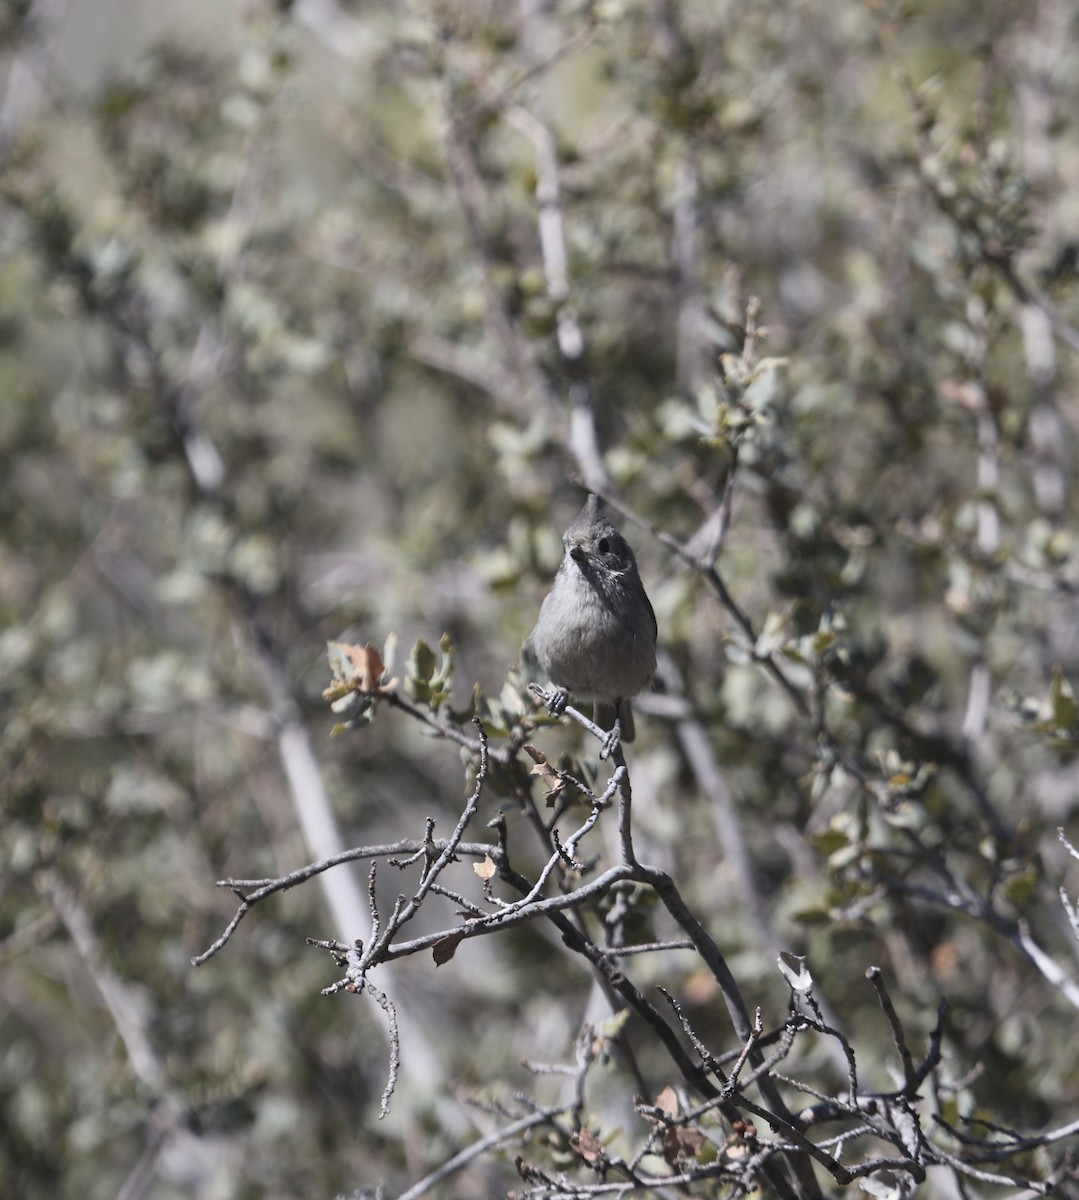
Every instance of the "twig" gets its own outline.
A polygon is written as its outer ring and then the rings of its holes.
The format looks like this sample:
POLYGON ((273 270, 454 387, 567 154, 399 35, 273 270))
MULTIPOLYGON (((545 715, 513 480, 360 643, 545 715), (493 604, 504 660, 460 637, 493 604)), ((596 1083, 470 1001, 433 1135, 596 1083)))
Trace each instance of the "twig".
MULTIPOLYGON (((414 704, 395 690, 382 693, 382 698, 392 706, 408 714, 436 731, 443 737, 475 753, 480 753, 482 740, 469 738, 458 726, 442 720, 434 713, 427 709, 414 704)), ((500 750, 493 756, 505 762, 505 752, 500 750)), ((491 752, 484 747, 486 753, 491 752)))
MULTIPOLYGON (((663 996, 678 1018, 684 1032, 689 1039, 700 1058, 702 1067, 716 1076, 725 1089, 728 1082, 728 1078, 692 1026, 679 1003, 668 990, 661 985, 657 985, 657 989, 663 996)), ((751 1031, 750 1037, 747 1041, 747 1045, 755 1044, 756 1038, 751 1031)), ((715 1097, 717 1101, 723 1097, 715 1097)))
POLYGON ((121 1039, 134 1075, 155 1094, 160 1094, 165 1085, 166 1071, 159 1056, 152 1046, 142 1006, 131 988, 105 962, 97 934, 85 909, 70 886, 54 878, 49 885, 50 897, 58 914, 101 997, 121 1039))
MULTIPOLYGON (((561 715, 568 716, 594 737, 602 743, 606 741, 608 733, 573 706, 567 704, 561 708, 561 715)), ((529 690, 541 700, 549 709, 558 691, 548 691, 538 684, 531 682, 528 686, 529 690)), ((582 789, 587 793, 588 789, 582 789)))
POLYGON ((595 800, 588 818, 570 838, 561 854, 558 846, 541 871, 535 883, 525 896, 488 917, 485 915, 481 920, 489 924, 503 925, 506 917, 534 903, 541 894, 550 876, 560 861, 564 861, 567 853, 571 862, 579 842, 596 824, 601 814, 609 804, 610 795, 619 785, 620 777, 627 772, 623 764, 614 774, 606 795, 595 800))
POLYGON ((168 1143, 172 1129, 156 1121, 149 1131, 139 1158, 116 1193, 116 1200, 142 1200, 152 1189, 156 1180, 156 1170, 158 1162, 168 1143))
POLYGON ((906 1043, 906 1038, 892 1003, 892 998, 888 994, 880 967, 869 967, 865 976, 873 986, 877 999, 888 1020, 888 1026, 892 1031, 892 1040, 899 1055, 899 1059, 903 1066, 903 1077, 907 1087, 911 1088, 916 1086, 915 1073, 915 1062, 906 1043))
POLYGON ((476 1141, 449 1159, 406 1191, 400 1194, 396 1200, 417 1200, 430 1192, 433 1188, 466 1165, 489 1150, 540 1126, 550 1123, 553 1115, 565 1110, 559 1109, 546 1109, 525 1117, 476 1141))
POLYGON ((976 1157, 978 1161, 990 1161, 1000 1158, 1010 1157, 1020 1152, 1051 1144, 1079 1134, 1079 1119, 1042 1135, 1020 1135, 1011 1130, 1003 1129, 980 1117, 963 1117, 964 1122, 977 1125, 1002 1134, 1009 1140, 1003 1143, 987 1143, 982 1139, 972 1137, 964 1134, 937 1113, 932 1116, 936 1123, 946 1130, 962 1144, 973 1148, 967 1158, 976 1157))
POLYGON ((615 746, 612 756, 617 765, 615 776, 622 774, 618 786, 619 800, 618 811, 618 834, 623 863, 636 864, 637 860, 633 844, 632 829, 632 787, 621 744, 615 746))
POLYGON ((940 1162, 945 1163, 961 1174, 982 1182, 1011 1187, 1025 1187, 1036 1195, 1047 1195, 1053 1190, 1051 1183, 1043 1183, 1022 1178, 1006 1176, 980 1170, 972 1165, 966 1160, 935 1146, 934 1153, 940 1162))
POLYGON ((396 934, 418 911, 433 883, 453 858, 465 830, 478 809, 478 804, 489 768, 486 734, 479 718, 474 716, 473 722, 478 731, 480 760, 475 782, 453 833, 442 848, 434 864, 425 870, 419 886, 411 899, 405 902, 403 897, 399 897, 390 919, 380 932, 372 934, 371 941, 361 957, 359 968, 361 978, 371 965, 386 960, 385 952, 396 934))
POLYGON ((1026 921, 1018 921, 1013 939, 1049 983, 1060 991, 1063 996, 1075 1007, 1079 1009, 1079 986, 1071 976, 1034 941, 1026 921))
POLYGON ((389 1103, 396 1086, 400 1061, 400 1040, 395 1007, 389 997, 372 984, 370 980, 366 978, 365 987, 386 1014, 388 1023, 390 1050, 388 1077, 380 1102, 380 1120, 389 1114, 389 1103))
MULTIPOLYGON (((635 878, 634 868, 625 864, 619 864, 612 867, 592 881, 565 894, 534 900, 526 907, 500 910, 481 919, 467 922, 463 925, 422 935, 409 941, 384 945, 379 956, 381 962, 408 956, 432 947, 438 942, 448 938, 463 940, 486 934, 496 929, 501 930, 526 924, 540 917, 547 917, 580 907, 587 902, 609 890, 614 883, 635 878)), ((524 881, 531 891, 533 884, 524 881)), ((506 873, 499 873, 506 879, 506 873)))
POLYGON ((672 939, 666 941, 605 948, 603 952, 613 958, 621 958, 639 954, 663 952, 661 951, 694 949, 694 943, 688 938, 672 939))
POLYGON ((746 1062, 752 1054, 763 1032, 761 1008, 758 1006, 755 1012, 754 1022, 750 1038, 747 1039, 726 1083, 724 1091, 730 1094, 737 1085, 737 1081, 746 1062))
POLYGON ((850 1103, 856 1106, 858 1101, 858 1086, 856 1058, 853 1049, 845 1035, 836 1027, 830 1025, 824 1020, 820 1005, 811 990, 800 996, 805 1004, 809 1006, 813 1014, 813 1021, 808 1021, 803 1012, 803 1017, 814 1030, 835 1040, 839 1045, 845 1060, 848 1078, 848 1088, 850 1103))
MULTIPOLYGON (((673 881, 665 872, 641 865, 637 874, 652 886, 675 921, 690 937, 718 983, 737 1035, 744 1041, 750 1040, 752 1028, 743 998, 719 948, 692 911, 688 908, 673 881)), ((762 1094, 772 1107, 775 1118, 786 1128, 796 1129, 792 1118, 776 1086, 767 1075, 762 1075, 757 1082, 762 1094)), ((819 1196, 819 1188, 803 1155, 793 1155, 789 1163, 805 1196, 819 1196)), ((807 1141, 799 1134, 799 1149, 807 1149, 802 1143, 807 1141)), ((756 1057, 756 1047, 750 1052, 756 1057)))
POLYGON ((433 369, 458 378, 487 393, 507 407, 517 385, 516 377, 497 362, 471 347, 453 342, 427 331, 419 331, 409 345, 409 352, 416 360, 433 369))
MULTIPOLYGON (((274 879, 226 879, 216 881, 215 886, 230 889, 238 896, 241 902, 237 912, 221 936, 205 951, 191 960, 192 966, 199 967, 221 950, 231 937, 245 915, 254 905, 272 895, 292 888, 323 872, 347 862, 425 851, 426 842, 416 839, 404 839, 394 843, 352 848, 298 869, 285 876, 274 879), (251 893, 244 895, 244 888, 255 888, 251 893)), ((496 863, 502 860, 502 852, 498 846, 485 843, 462 843, 457 843, 456 852, 481 858, 488 853, 496 863)), ((439 850, 448 845, 448 839, 438 839, 433 845, 439 850)))

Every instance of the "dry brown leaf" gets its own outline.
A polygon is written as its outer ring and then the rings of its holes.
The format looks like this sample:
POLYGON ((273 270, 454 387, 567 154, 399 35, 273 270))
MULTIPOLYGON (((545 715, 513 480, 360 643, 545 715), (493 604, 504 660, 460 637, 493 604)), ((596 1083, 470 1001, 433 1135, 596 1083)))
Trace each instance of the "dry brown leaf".
POLYGON ((473 870, 477 876, 485 880, 491 879, 495 874, 497 869, 495 863, 486 853, 482 862, 473 864, 473 870))
POLYGON ((753 1123, 737 1120, 732 1124, 732 1132, 724 1147, 724 1155, 729 1159, 740 1159, 754 1152, 756 1148, 757 1130, 753 1123))
POLYGON ((530 775, 552 779, 556 781, 546 797, 546 807, 553 807, 558 798, 567 786, 562 772, 552 766, 544 754, 532 744, 526 743, 523 748, 533 760, 536 765, 530 770, 530 775))
POLYGON ((664 1159, 673 1165, 679 1164, 696 1157, 705 1144, 707 1139, 700 1129, 694 1126, 668 1127, 663 1134, 664 1159))
POLYGON ((363 694, 383 695, 395 689, 400 681, 396 677, 387 681, 381 681, 386 669, 380 651, 369 641, 365 646, 346 643, 332 643, 347 656, 353 667, 353 672, 348 682, 357 691, 363 694))
POLYGON ((572 1134, 570 1138, 570 1146, 589 1165, 606 1162, 607 1158, 605 1148, 599 1136, 592 1130, 586 1127, 572 1134))
POLYGON ((452 959, 460 942, 464 939, 464 935, 461 931, 443 937, 433 945, 432 950, 435 965, 440 966, 452 959))
POLYGON ((672 1117, 678 1117, 680 1110, 680 1106, 677 1094, 672 1086, 666 1086, 656 1098, 654 1102, 654 1107, 661 1109, 672 1117))

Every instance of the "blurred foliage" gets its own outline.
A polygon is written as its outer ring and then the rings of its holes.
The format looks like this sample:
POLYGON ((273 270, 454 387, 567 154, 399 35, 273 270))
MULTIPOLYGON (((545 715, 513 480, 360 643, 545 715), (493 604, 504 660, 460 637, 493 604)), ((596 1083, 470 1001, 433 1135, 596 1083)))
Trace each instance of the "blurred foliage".
MULTIPOLYGON (((864 970, 879 964, 908 1028, 927 1036, 943 994, 957 1109, 1035 1130, 1074 1121, 1079 1105, 1075 1009, 1007 935, 1021 926, 1072 976, 1075 946, 1057 892, 1079 890, 1056 827, 1077 841, 1076 676, 1079 160, 1079 17, 1068 2, 737 3, 613 0, 532 5, 388 3, 326 7, 253 1, 239 7, 231 38, 160 40, 85 96, 53 77, 35 109, 5 108, 0 184, 0 686, 1 863, 0 1173, 22 1197, 177 1196, 323 1194, 417 1178, 459 1149, 474 1128, 462 1096, 538 1086, 518 1063, 570 1055, 591 982, 579 964, 533 927, 466 943, 444 967, 406 963, 391 990, 430 1040, 424 1056, 403 1030, 404 1076, 389 1120, 376 1120, 386 1067, 381 1016, 364 1001, 323 997, 328 965, 303 940, 333 935, 313 887, 294 889, 249 917, 224 954, 191 971, 232 912, 213 880, 279 875, 309 860, 274 739, 282 711, 264 665, 275 662, 314 741, 339 820, 353 843, 421 836, 427 816, 451 827, 465 795, 458 751, 388 709, 330 742, 325 641, 417 644, 399 671, 413 700, 465 716, 471 702, 505 735, 524 713, 520 681, 507 679, 560 553, 558 535, 580 503, 567 397, 585 381, 607 470, 630 506, 711 562, 707 518, 731 504, 716 565, 752 632, 659 539, 628 525, 659 620, 667 684, 707 726, 776 938, 810 960, 819 993, 844 1014, 864 1071, 886 1085, 892 1046, 864 970), (572 362, 558 347, 564 299, 552 291, 540 245, 537 153, 518 112, 539 118, 555 140, 571 305, 585 348, 572 362), (172 1107, 184 1137, 141 1184, 138 1166, 172 1107), (994 920, 945 897, 932 863, 944 862, 994 920), (155 1066, 139 1071, 126 1032, 143 1030, 155 1066), (761 662, 770 656, 808 706, 804 716, 761 662)), ((632 757, 640 854, 670 870, 720 942, 750 1003, 781 1022, 787 991, 672 722, 645 698, 632 757)), ((633 966, 683 994, 700 1032, 730 1046, 713 985, 675 957, 633 966)), ((9 66, 42 67, 54 36, 38 5, 0 5, 0 48, 9 66)), ((485 1196, 515 1186, 511 1154, 473 1163, 447 1194, 485 1196)), ((506 768, 491 784, 517 831, 522 775, 506 768)), ((572 732, 538 732, 591 781, 572 732)), ((646 896, 631 905, 641 940, 660 935, 646 896)))

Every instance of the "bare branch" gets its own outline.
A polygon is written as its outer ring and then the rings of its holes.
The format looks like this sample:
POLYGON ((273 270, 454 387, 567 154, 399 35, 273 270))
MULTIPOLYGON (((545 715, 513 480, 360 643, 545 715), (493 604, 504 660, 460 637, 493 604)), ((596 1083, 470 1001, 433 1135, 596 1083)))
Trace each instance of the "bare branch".
POLYGON ((387 1015, 390 1041, 390 1058, 387 1082, 380 1101, 380 1120, 389 1114, 389 1103, 395 1089, 400 1061, 400 1042, 395 1007, 388 997, 369 981, 365 979, 365 989, 375 1000, 387 1015))
MULTIPOLYGON (((228 941, 244 916, 254 905, 270 896, 294 887, 323 872, 347 862, 418 852, 422 853, 427 843, 417 839, 403 839, 395 843, 356 847, 298 869, 285 876, 274 879, 228 879, 216 881, 215 886, 228 888, 236 893, 242 901, 240 907, 222 935, 205 951, 191 960, 193 966, 198 967, 219 952, 228 941), (250 894, 244 895, 242 889, 255 888, 250 894)), ((498 846, 485 843, 458 843, 455 849, 460 853, 481 858, 488 853, 496 861, 501 860, 501 852, 498 846)), ((440 851, 449 844, 448 839, 439 839, 434 844, 440 851)))
POLYGON ((906 1085, 909 1090, 917 1086, 916 1074, 912 1058, 906 1042, 903 1030, 884 984, 880 968, 874 966, 866 970, 866 978, 870 980, 877 994, 878 1000, 887 1018, 896 1049, 900 1056, 906 1085))
POLYGON ((551 1123, 552 1116, 566 1110, 552 1109, 531 1114, 476 1141, 449 1159, 406 1191, 400 1194, 397 1200, 417 1200, 428 1193, 437 1185, 493 1148, 511 1141, 533 1129, 551 1123))

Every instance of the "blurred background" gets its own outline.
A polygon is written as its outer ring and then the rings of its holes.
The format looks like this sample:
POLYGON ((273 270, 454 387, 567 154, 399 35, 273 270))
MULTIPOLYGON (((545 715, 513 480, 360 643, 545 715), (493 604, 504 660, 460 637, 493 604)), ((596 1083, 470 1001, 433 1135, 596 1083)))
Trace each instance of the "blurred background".
MULTIPOLYGON (((773 962, 779 948, 803 953, 881 1087, 894 1051, 863 971, 881 965, 911 1033, 926 1038, 945 994, 956 1106, 1034 1131, 1062 1125, 1079 1111, 1076 944, 1057 890, 1079 895, 1079 869, 1055 831, 1078 840, 1076 746, 1079 287, 1079 13, 1069 1, 701 0, 145 3, 121 0, 1 0, 0 54, 0 1173, 19 1197, 321 1196, 406 1187, 489 1128, 491 1098, 539 1086, 520 1061, 569 1058, 591 994, 588 974, 539 928, 470 941, 444 966, 410 958, 380 980, 400 1008, 403 1067, 389 1117, 378 1120, 388 1056, 384 1015, 367 997, 321 995, 335 969, 304 937, 367 937, 366 868, 343 868, 254 909, 222 953, 192 969, 236 909, 215 879, 275 877, 341 847, 450 831, 470 786, 459 751, 396 711, 331 739, 325 641, 397 642, 399 675, 416 640, 453 639, 452 707, 479 694, 528 712, 513 670, 561 552, 560 536, 598 470, 631 508, 717 566, 754 633, 646 526, 624 522, 659 617, 662 691, 643 699, 632 760, 641 856, 672 872, 727 954, 749 1004, 781 1024, 788 992, 773 962), (779 655, 811 710, 805 717, 758 661, 779 655), (904 826, 952 872, 925 883, 904 826), (708 775, 677 723, 688 711, 705 735, 708 775), (949 901, 944 878, 960 878, 989 908, 949 901), (832 737, 865 767, 865 787, 837 762, 832 737)), ((671 985, 727 1049, 712 979, 676 957, 634 969, 671 985)), ((497 1196, 516 1181, 511 1151, 472 1163, 437 1195, 497 1196)), ((484 821, 502 804, 512 835, 524 825, 509 793, 485 797, 484 821)), ((536 735, 551 750, 578 751, 572 731, 536 735)), ((931 1175, 926 1195, 958 1196, 951 1177, 931 1175)), ((1025 1168, 1049 1174, 1062 1147, 1025 1168)))

